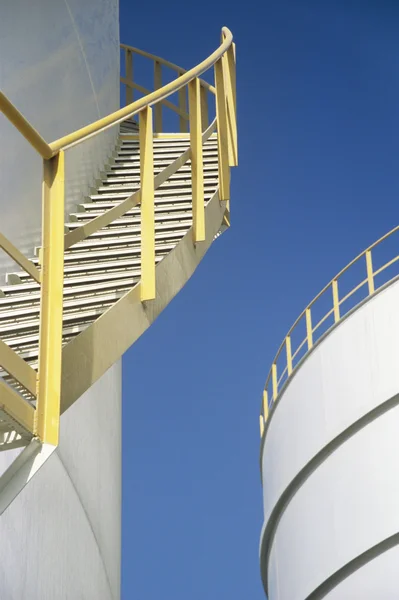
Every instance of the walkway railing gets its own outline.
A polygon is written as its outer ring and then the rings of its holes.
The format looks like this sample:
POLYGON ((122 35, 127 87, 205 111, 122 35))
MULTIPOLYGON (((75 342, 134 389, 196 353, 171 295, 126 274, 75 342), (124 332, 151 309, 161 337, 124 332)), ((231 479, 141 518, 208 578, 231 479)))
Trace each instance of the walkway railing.
POLYGON ((154 191, 189 160, 191 160, 193 198, 193 234, 195 243, 205 239, 204 173, 202 151, 203 143, 217 130, 218 144, 219 194, 220 200, 229 202, 230 166, 237 165, 237 141, 235 71, 235 48, 231 32, 223 27, 221 44, 209 57, 195 67, 187 71, 160 58, 128 46, 122 46, 126 53, 126 74, 120 79, 126 86, 127 106, 51 143, 47 143, 4 94, 0 92, 0 109, 43 159, 43 203, 42 246, 39 269, 1 234, 0 247, 41 285, 38 371, 34 369, 0 340, 0 366, 22 385, 36 400, 36 408, 0 379, 1 409, 25 430, 45 442, 56 446, 58 442, 61 383, 63 277, 64 251, 122 216, 134 206, 141 205, 142 240, 141 257, 141 300, 155 299, 155 254, 154 191), (79 228, 64 235, 65 151, 135 115, 139 121, 140 175, 140 189, 122 202, 79 228), (189 130, 190 148, 154 178, 153 135, 162 132, 162 105, 179 113, 181 133, 189 130), (154 92, 133 81, 133 54, 140 54, 154 61, 154 92), (162 87, 162 67, 171 67, 179 76, 162 87), (214 96, 216 105, 216 118, 209 125, 208 96, 214 96), (199 77, 211 68, 214 68, 215 86, 209 85, 199 77), (167 99, 177 91, 180 105, 176 106, 167 99), (133 103, 133 89, 145 95, 133 103))
POLYGON ((374 294, 377 289, 399 276, 399 255, 396 254, 399 243, 399 226, 393 229, 370 246, 355 258, 330 281, 308 305, 301 313, 287 333, 278 350, 268 374, 263 395, 260 418, 260 435, 263 437, 270 410, 304 358, 308 355, 315 343, 346 315, 351 310, 368 297, 374 294), (394 257, 385 263, 386 255, 394 257), (375 264, 380 264, 376 269, 375 264))

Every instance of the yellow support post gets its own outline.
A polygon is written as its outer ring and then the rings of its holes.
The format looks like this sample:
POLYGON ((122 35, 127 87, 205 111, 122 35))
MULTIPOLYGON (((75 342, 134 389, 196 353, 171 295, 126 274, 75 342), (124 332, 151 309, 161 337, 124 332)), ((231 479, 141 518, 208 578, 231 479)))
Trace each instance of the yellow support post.
POLYGON ((312 309, 308 308, 306 310, 306 328, 307 336, 308 350, 312 349, 313 343, 313 331, 312 327, 311 310, 312 309))
POLYGON ((63 299, 64 239, 64 205, 65 183, 65 162, 64 153, 62 150, 56 157, 43 161, 43 213, 40 320, 37 398, 35 431, 41 442, 58 446, 59 430, 61 385, 62 329, 63 299))
POLYGON ((191 165, 193 213, 193 239, 194 243, 205 240, 205 216, 204 193, 203 157, 202 136, 201 112, 200 89, 200 83, 198 77, 189 83, 189 107, 190 129, 191 165))
MULTIPOLYGON (((162 133, 162 104, 163 103, 159 102, 155 104, 154 110, 155 124, 155 129, 154 129, 156 133, 162 133)), ((154 61, 154 91, 160 89, 162 86, 162 69, 161 65, 158 61, 154 61)))
POLYGON ((141 290, 141 301, 154 299, 156 294, 155 287, 155 231, 154 208, 154 176, 153 153, 153 132, 152 111, 151 107, 146 106, 139 114, 140 175, 141 181, 141 290))
POLYGON ((292 356, 291 341, 291 337, 287 335, 285 342, 286 348, 287 366, 287 370, 288 376, 290 376, 292 372, 293 369, 292 364, 292 356))
MULTIPOLYGON (((185 86, 179 90, 178 93, 179 103, 179 107, 180 111, 183 111, 183 113, 187 113, 187 91, 185 86)), ((180 132, 183 133, 188 132, 188 121, 182 116, 180 116, 180 132)), ((180 73, 181 76, 184 73, 180 73)))
POLYGON ((268 418, 269 411, 268 400, 268 394, 267 390, 264 390, 263 395, 263 418, 265 423, 267 422, 268 418))
POLYGON ((339 297, 338 290, 338 282, 337 280, 333 280, 332 284, 333 302, 334 318, 334 322, 337 323, 340 319, 339 297))
POLYGON ((371 250, 367 250, 366 253, 366 260, 367 276, 369 293, 370 295, 374 293, 375 289, 374 282, 374 275, 373 270, 372 259, 371 250))
POLYGON ((262 416, 261 414, 259 418, 260 428, 260 436, 262 439, 263 435, 265 426, 264 425, 264 421, 262 416))
POLYGON ((201 85, 200 87, 201 99, 201 113, 202 129, 204 132, 207 128, 209 124, 209 120, 208 99, 208 93, 206 88, 205 87, 201 85))
POLYGON ((277 365, 273 362, 272 369, 272 382, 273 398, 273 402, 275 402, 277 398, 278 393, 278 389, 277 370, 277 365))
POLYGON ((236 80, 235 49, 231 46, 223 56, 223 61, 225 88, 226 92, 227 112, 228 138, 229 162, 229 166, 234 167, 238 165, 237 132, 236 109, 236 80))
POLYGON ((230 175, 228 149, 228 134, 227 119, 226 100, 222 59, 219 59, 215 64, 216 103, 217 130, 218 140, 219 183, 219 195, 221 201, 229 201, 230 197, 230 175))
MULTIPOLYGON (((133 83, 133 56, 131 50, 125 49, 125 76, 127 81, 133 83)), ((133 88, 126 84, 126 105, 133 103, 133 88)))

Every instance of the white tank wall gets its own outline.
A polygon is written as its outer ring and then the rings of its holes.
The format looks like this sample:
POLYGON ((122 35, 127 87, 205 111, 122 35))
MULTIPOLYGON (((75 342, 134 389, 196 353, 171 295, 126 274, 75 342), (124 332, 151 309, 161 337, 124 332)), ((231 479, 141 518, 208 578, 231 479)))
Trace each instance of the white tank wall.
MULTIPOLYGON (((0 518, 0 600, 120 600, 121 518, 121 360, 104 374, 61 418, 60 444, 58 448, 0 518)), ((0 472, 4 470, 10 460, 10 453, 4 452, 0 454, 0 472)))
MULTIPOLYGON (((119 363, 113 367, 62 416, 60 447, 0 518, 0 600, 116 600, 120 595, 121 432, 121 367, 119 363)), ((117 0, 15 0, 0 3, 0 88, 45 138, 50 142, 119 108, 119 17, 117 0)), ((0 115, 0 203, 1 231, 28 255, 32 254, 34 246, 40 244, 41 214, 41 159, 9 122, 0 115)), ((117 132, 115 128, 66 153, 67 213, 83 198, 114 148, 117 132)), ((0 454, 0 473, 4 470, 18 451, 0 454)), ((0 250, 0 277, 11 268, 10 260, 0 250)))
MULTIPOLYGON (((119 23, 118 0, 18 0, 0 2, 0 88, 47 141, 51 142, 119 108, 119 23)), ((0 198, 1 232, 28 255, 32 255, 34 246, 40 244, 41 226, 41 194, 42 166, 41 159, 14 127, 0 115, 0 198)), ((114 148, 118 128, 113 128, 68 151, 66 155, 67 212, 71 212, 87 193, 114 148)), ((13 263, 0 250, 0 278, 13 263)))
POLYGON ((262 452, 262 467, 265 521, 261 546, 262 576, 267 587, 269 600, 303 600, 309 597, 342 600, 355 598, 392 600, 398 597, 399 579, 397 567, 399 535, 399 478, 397 465, 399 453, 399 282, 395 282, 366 302, 346 318, 319 343, 305 360, 281 395, 269 422, 262 452))

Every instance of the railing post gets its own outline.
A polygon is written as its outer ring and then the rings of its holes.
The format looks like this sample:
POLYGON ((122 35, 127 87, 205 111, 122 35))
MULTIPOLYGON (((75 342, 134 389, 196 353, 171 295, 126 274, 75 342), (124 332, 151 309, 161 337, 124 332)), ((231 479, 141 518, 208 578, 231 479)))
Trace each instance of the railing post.
POLYGON ((340 319, 339 297, 338 290, 338 282, 337 280, 333 280, 332 285, 333 302, 334 318, 334 322, 337 323, 340 319))
POLYGON ((139 116, 140 171, 141 191, 141 301, 150 300, 155 298, 155 224, 154 215, 154 176, 153 153, 153 132, 152 109, 148 106, 140 111, 139 116))
POLYGON ((266 389, 265 389, 263 393, 263 413, 264 423, 266 423, 268 419, 269 410, 268 401, 268 393, 266 389))
POLYGON ((200 87, 201 97, 201 110, 202 130, 204 131, 206 130, 209 124, 209 120, 208 97, 208 92, 206 88, 205 87, 201 85, 200 87))
POLYGON ((369 295, 373 294, 375 290, 374 281, 374 275, 373 270, 372 259, 371 250, 367 250, 366 253, 366 259, 367 277, 368 283, 369 295))
POLYGON ((307 336, 308 350, 312 349, 313 343, 313 332, 312 328, 311 309, 307 308, 305 312, 306 314, 306 330, 307 336))
POLYGON ((292 372, 293 368, 292 367, 292 356, 291 341, 291 337, 287 335, 285 342, 286 347, 287 367, 287 372, 288 376, 290 376, 292 372))
MULTIPOLYGON (((125 77, 127 81, 133 82, 133 56, 131 50, 125 49, 125 77)), ((126 105, 133 103, 133 88, 126 84, 126 105)))
POLYGON ((260 436, 262 439, 264 433, 265 425, 264 420, 262 415, 261 414, 259 418, 260 430, 260 436))
POLYGON ((191 163, 193 215, 193 242, 205 241, 205 217, 204 194, 203 154, 202 141, 201 107, 200 96, 200 83, 198 77, 189 83, 189 108, 190 130, 191 163))
MULTIPOLYGON (((155 128, 155 132, 158 133, 162 132, 162 102, 158 102, 154 108, 155 128)), ((162 87, 162 69, 161 65, 158 61, 154 61, 154 91, 162 87)))
POLYGON ((278 392, 278 388, 277 371, 277 367, 276 363, 273 363, 272 368, 272 384, 273 398, 273 402, 275 402, 277 398, 278 392))
POLYGON ((41 442, 57 446, 59 437, 59 429, 61 386, 62 331, 64 261, 64 217, 65 173, 64 152, 60 151, 54 158, 43 161, 43 220, 41 266, 41 291, 37 401, 35 419, 35 431, 41 442))
POLYGON ((228 137, 229 160, 229 164, 232 168, 238 165, 237 127, 236 114, 236 75, 235 52, 235 45, 233 44, 225 53, 222 58, 224 70, 224 75, 227 107, 228 137))
MULTIPOLYGON (((180 112, 181 111, 187 113, 187 91, 185 86, 178 91, 179 105, 180 112)), ((182 116, 180 116, 180 133, 184 133, 188 132, 188 121, 182 116)), ((179 76, 183 74, 184 73, 179 73, 179 76)))
POLYGON ((217 132, 218 140, 219 185, 219 195, 221 201, 229 201, 230 197, 230 175, 228 155, 228 134, 227 121, 226 98, 223 71, 222 59, 219 59, 215 64, 216 103, 217 132))

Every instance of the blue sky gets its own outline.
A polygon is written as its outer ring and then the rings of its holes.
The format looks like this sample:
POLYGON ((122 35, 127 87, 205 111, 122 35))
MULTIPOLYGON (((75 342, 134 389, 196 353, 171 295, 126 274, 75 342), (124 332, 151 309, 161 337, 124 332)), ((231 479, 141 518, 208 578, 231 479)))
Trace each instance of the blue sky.
POLYGON ((399 53, 397 31, 399 8, 397 1, 311 0, 260 0, 243 3, 202 1, 178 6, 157 0, 139 4, 120 0, 121 41, 155 53, 188 69, 204 58, 218 45, 221 26, 228 25, 237 42, 238 76, 239 168, 233 172, 231 196, 232 227, 213 246, 186 287, 123 359, 123 536, 122 599, 261 600, 264 596, 259 576, 258 547, 263 515, 259 470, 258 414, 264 382, 273 357, 288 328, 311 298, 356 254, 397 224, 398 200, 399 53))

